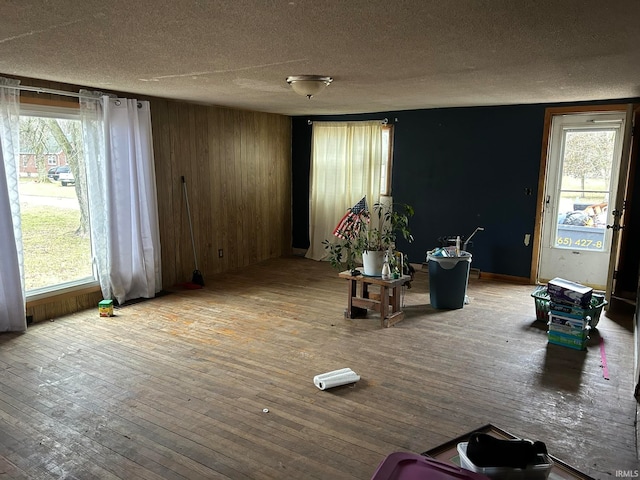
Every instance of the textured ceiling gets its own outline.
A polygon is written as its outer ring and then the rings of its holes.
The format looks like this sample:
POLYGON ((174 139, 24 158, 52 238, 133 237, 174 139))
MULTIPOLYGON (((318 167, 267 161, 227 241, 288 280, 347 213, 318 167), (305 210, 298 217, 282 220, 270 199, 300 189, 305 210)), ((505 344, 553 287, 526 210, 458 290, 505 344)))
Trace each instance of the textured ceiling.
POLYGON ((292 115, 357 113, 441 107, 492 105, 627 98, 640 97, 640 1, 546 0, 537 1, 485 0, 432 1, 428 0, 260 0, 0 0, 0 73, 63 82, 95 88, 292 115), (335 80, 326 90, 310 100, 293 93, 284 80, 288 75, 313 74, 332 76, 335 80))

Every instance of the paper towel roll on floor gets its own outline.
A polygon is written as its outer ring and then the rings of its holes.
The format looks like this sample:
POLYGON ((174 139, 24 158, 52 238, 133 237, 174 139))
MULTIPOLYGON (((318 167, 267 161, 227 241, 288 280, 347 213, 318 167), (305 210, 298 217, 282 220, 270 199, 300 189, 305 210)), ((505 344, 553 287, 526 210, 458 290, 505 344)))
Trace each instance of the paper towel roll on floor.
POLYGON ((321 390, 326 390, 326 389, 344 385, 354 383, 360 380, 360 376, 355 373, 352 369, 348 368, 341 369, 317 375, 313 379, 314 384, 321 390))

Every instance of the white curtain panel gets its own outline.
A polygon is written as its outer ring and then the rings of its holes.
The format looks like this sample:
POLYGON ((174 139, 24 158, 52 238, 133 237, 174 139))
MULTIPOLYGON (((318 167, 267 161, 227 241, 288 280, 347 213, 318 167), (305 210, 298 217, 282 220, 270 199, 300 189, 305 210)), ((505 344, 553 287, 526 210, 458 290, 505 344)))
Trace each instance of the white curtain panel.
POLYGON ((87 188, 93 260, 104 299, 111 299, 110 262, 109 220, 111 215, 109 208, 109 195, 106 158, 104 113, 100 96, 89 98, 90 92, 81 90, 80 105, 80 110, 83 134, 83 143, 88 190, 87 188))
POLYGON ((327 239, 332 240, 335 227, 347 211, 366 195, 369 210, 373 211, 373 205, 379 200, 382 162, 382 125, 380 121, 368 122, 313 122, 312 145, 310 203, 310 245, 305 257, 320 261, 328 255, 321 241, 327 239))
POLYGON ((15 80, 0 78, 0 242, 1 248, 0 263, 0 332, 10 331, 21 332, 26 330, 26 318, 20 208, 18 185, 19 180, 17 163, 19 158, 19 92, 16 88, 20 83, 15 80))
POLYGON ((95 261, 104 298, 114 298, 121 304, 130 299, 154 297, 162 285, 160 244, 156 184, 152 140, 150 104, 131 99, 103 97, 97 99, 81 98, 81 108, 85 141, 90 213, 95 261))

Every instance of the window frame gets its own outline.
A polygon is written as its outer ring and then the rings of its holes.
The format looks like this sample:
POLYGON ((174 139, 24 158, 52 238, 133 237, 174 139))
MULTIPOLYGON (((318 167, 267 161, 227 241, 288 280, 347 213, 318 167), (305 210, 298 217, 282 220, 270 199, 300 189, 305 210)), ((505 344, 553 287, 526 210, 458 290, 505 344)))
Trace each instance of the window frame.
MULTIPOLYGON (((64 282, 51 286, 36 288, 25 292, 25 299, 27 308, 51 301, 55 298, 64 298, 82 293, 92 293, 101 290, 95 264, 92 260, 92 276, 64 282)), ((79 104, 77 100, 70 99, 65 101, 21 96, 20 101, 20 116, 33 116, 80 120, 79 104)), ((47 167, 59 166, 59 160, 56 155, 57 164, 47 167)))
POLYGON ((393 125, 385 124, 382 128, 382 138, 383 156, 386 149, 386 157, 383 157, 380 187, 380 197, 392 197, 392 177, 393 155, 393 146, 394 132, 393 125))

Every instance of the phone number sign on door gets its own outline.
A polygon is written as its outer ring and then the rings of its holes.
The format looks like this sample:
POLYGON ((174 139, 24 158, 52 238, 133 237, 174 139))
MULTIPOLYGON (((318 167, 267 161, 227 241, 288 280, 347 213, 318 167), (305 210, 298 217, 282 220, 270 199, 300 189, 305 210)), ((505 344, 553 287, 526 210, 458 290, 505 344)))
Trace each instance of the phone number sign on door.
POLYGON ((570 247, 587 249, 592 250, 602 250, 604 245, 602 240, 594 240, 583 238, 579 238, 575 239, 570 237, 558 237, 556 242, 556 246, 563 247, 570 247))
POLYGON ((556 240, 554 246, 560 248, 568 248, 595 251, 604 251, 605 247, 605 228, 583 226, 563 225, 558 225, 556 236, 556 240))

